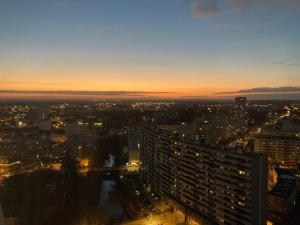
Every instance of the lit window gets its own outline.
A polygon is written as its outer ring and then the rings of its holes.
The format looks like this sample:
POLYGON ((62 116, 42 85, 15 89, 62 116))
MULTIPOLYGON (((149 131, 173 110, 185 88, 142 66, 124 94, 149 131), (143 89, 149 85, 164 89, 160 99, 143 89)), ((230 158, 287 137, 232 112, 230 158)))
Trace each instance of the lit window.
POLYGON ((245 171, 239 170, 239 174, 241 175, 245 175, 246 174, 245 171))

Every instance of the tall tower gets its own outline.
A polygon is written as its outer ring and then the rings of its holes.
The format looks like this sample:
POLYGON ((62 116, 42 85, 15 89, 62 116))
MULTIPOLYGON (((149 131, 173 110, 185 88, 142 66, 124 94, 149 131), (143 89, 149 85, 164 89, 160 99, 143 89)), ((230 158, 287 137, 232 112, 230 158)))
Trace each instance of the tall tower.
POLYGON ((242 96, 237 96, 239 97, 235 97, 234 113, 233 122, 233 127, 236 129, 237 133, 243 134, 244 132, 245 134, 248 125, 248 121, 247 110, 248 106, 247 103, 247 98, 242 96))
POLYGON ((246 109, 247 105, 247 97, 239 96, 237 97, 235 97, 235 107, 241 109, 246 109))

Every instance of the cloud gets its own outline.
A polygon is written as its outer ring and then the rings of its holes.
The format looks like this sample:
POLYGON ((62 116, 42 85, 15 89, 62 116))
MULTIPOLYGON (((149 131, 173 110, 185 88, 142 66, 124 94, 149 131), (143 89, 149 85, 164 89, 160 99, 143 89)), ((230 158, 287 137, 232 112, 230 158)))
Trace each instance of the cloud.
POLYGON ((155 94, 165 94, 169 92, 153 92, 133 91, 42 91, 22 90, 0 90, 0 94, 29 94, 54 95, 72 95, 91 96, 141 96, 155 94))
POLYGON ((260 87, 256 88, 246 89, 230 92, 225 92, 215 93, 215 96, 221 98, 219 97, 226 98, 231 98, 235 96, 239 96, 241 95, 246 97, 250 100, 300 100, 300 87, 298 86, 288 86, 284 87, 260 87))
POLYGON ((195 95, 191 96, 180 96, 183 98, 211 98, 211 96, 205 95, 195 95))
POLYGON ((262 87, 258 87, 260 88, 256 88, 240 90, 233 92, 220 92, 215 94, 218 95, 226 95, 243 94, 280 94, 278 93, 286 94, 293 93, 297 94, 298 92, 300 95, 300 87, 262 87))
POLYGON ((198 0, 193 3, 193 16, 196 17, 203 17, 217 16, 220 12, 220 8, 217 0, 207 0, 209 1, 203 0, 198 0))
POLYGON ((282 65, 286 63, 287 61, 287 59, 283 59, 283 60, 275 62, 275 64, 282 65))
MULTIPOLYGON (((240 13, 247 8, 254 4, 255 0, 227 0, 227 5, 232 9, 239 13, 240 13)), ((265 0, 260 0, 263 1, 265 0)))
POLYGON ((217 99, 231 100, 236 96, 241 96, 241 95, 246 97, 250 100, 300 100, 300 87, 260 87, 258 88, 254 88, 241 90, 230 92, 225 92, 215 93, 215 95, 209 96, 181 96, 181 98, 188 100, 219 100, 217 99))
POLYGON ((253 7, 266 7, 275 5, 284 6, 291 6, 300 5, 300 1, 298 0, 227 0, 227 4, 233 9, 240 12, 250 8, 253 7))
POLYGON ((240 15, 247 11, 252 9, 263 8, 267 9, 273 6, 278 6, 282 8, 285 7, 300 7, 300 0, 226 0, 222 1, 218 0, 195 0, 193 4, 193 16, 198 17, 205 17, 217 16, 222 12, 226 10, 232 13, 240 15))
POLYGON ((296 59, 298 58, 294 59, 292 62, 292 60, 284 59, 280 61, 275 62, 275 64, 282 65, 292 66, 296 66, 300 65, 299 61, 298 63, 299 60, 296 59))

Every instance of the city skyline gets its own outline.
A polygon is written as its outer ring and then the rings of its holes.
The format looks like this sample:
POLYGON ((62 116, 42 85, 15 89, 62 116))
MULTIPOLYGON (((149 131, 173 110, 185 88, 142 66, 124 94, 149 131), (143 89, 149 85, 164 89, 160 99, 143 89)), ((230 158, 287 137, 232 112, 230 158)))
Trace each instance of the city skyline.
MULTIPOLYGON (((298 0, 257 1, 227 0, 223 2, 214 0, 203 1, 199 0, 135 1, 78 1, 61 0, 47 1, 30 0, 25 3, 18 1, 1 1, 0 6, 1 21, 0 26, 0 68, 0 98, 19 98, 32 97, 27 93, 4 93, 3 90, 29 91, 95 91, 143 93, 143 98, 201 98, 222 98, 228 94, 215 94, 222 92, 235 92, 239 95, 239 90, 267 87, 271 88, 286 87, 299 87, 300 49, 298 43, 300 36, 300 29, 295 25, 299 18, 300 5, 298 0)), ((268 98, 299 99, 299 91, 280 92, 272 96, 270 91, 260 96, 256 93, 247 97, 268 98)), ((51 97, 71 97, 62 95, 51 97)), ((84 95, 76 98, 88 98, 84 95)), ((42 96, 33 93, 34 97, 42 96)), ((114 94, 109 98, 117 98, 114 94)))
POLYGON ((0 225, 179 225, 296 225, 300 220, 300 35, 300 0, 4 0, 0 1, 0 225))

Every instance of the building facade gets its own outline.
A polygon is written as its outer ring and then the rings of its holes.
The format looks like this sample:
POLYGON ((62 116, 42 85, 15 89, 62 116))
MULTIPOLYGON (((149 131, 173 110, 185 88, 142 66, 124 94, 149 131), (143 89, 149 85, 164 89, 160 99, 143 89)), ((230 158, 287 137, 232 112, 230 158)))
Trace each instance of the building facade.
POLYGON ((202 216, 217 224, 242 224, 261 225, 266 224, 267 180, 267 159, 260 154, 240 153, 223 150, 213 149, 187 139, 178 134, 171 133, 162 129, 152 128, 145 128, 143 132, 142 145, 142 159, 143 175, 145 180, 151 187, 154 191, 163 196, 165 195, 173 198, 202 216))
POLYGON ((237 96, 239 97, 235 97, 235 105, 240 108, 245 109, 247 106, 247 97, 241 96, 237 96))
POLYGON ((264 128, 262 129, 260 134, 255 140, 255 152, 266 154, 268 156, 269 164, 272 166, 284 168, 289 169, 297 169, 300 164, 300 127, 295 125, 294 126, 287 121, 282 120, 273 126, 264 128))
POLYGON ((255 151, 257 152, 266 154, 268 156, 269 162, 272 166, 278 166, 282 168, 292 169, 297 168, 300 163, 300 139, 295 137, 290 137, 270 136, 259 136, 255 141, 255 151))

